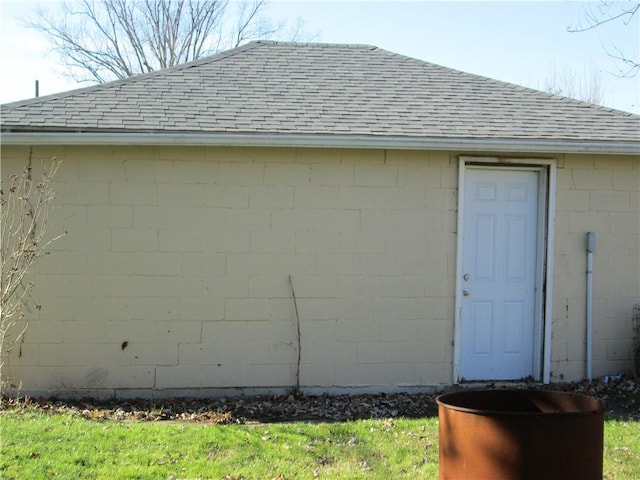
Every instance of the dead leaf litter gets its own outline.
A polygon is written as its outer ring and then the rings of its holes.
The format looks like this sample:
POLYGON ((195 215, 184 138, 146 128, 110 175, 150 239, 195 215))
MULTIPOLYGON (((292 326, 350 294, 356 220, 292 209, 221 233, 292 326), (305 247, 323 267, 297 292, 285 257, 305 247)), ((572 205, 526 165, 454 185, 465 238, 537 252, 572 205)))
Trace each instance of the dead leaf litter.
MULTIPOLYGON (((436 396, 444 391, 435 394, 406 393, 355 395, 284 396, 221 398, 210 399, 194 398, 175 398, 160 400, 137 399, 133 400, 117 399, 102 401, 92 399, 68 400, 21 397, 6 397, 1 399, 0 410, 26 411, 34 409, 55 414, 65 413, 96 421, 108 420, 149 422, 158 421, 189 422, 209 424, 236 424, 296 421, 346 421, 363 419, 419 418, 437 416, 436 396)), ((604 377, 591 381, 547 385, 529 384, 525 388, 548 389, 578 393, 603 399, 607 406, 607 414, 612 417, 640 421, 640 381, 629 376, 618 375, 604 377)), ((486 388, 505 388, 502 386, 490 385, 486 388)))

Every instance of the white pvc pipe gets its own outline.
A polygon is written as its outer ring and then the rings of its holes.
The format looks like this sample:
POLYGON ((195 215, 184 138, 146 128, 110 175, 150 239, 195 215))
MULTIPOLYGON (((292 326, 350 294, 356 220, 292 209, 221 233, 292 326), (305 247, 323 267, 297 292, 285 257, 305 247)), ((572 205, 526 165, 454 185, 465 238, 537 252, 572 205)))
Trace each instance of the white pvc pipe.
POLYGON ((593 336, 593 252, 595 248, 595 233, 591 232, 587 232, 587 259, 586 282, 586 313, 587 361, 586 359, 587 378, 590 382, 592 379, 592 364, 593 360, 592 356, 593 336))

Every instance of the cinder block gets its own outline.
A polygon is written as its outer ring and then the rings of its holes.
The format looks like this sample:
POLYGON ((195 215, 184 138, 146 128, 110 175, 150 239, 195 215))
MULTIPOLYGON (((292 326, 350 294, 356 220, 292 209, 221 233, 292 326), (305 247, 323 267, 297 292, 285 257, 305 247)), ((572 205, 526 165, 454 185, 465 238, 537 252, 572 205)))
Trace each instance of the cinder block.
POLYGON ((153 183, 133 182, 111 182, 109 185, 109 201, 114 205, 125 205, 140 206, 147 205, 152 206, 158 204, 158 191, 157 184, 153 183))
POLYGON ((402 211, 386 209, 363 209, 361 215, 362 227, 362 231, 367 232, 413 232, 415 228, 417 218, 415 213, 408 211, 402 211))
POLYGON ((584 339, 569 339, 567 343, 568 360, 573 361, 578 361, 586 359, 586 344, 584 339))
POLYGON ((569 232, 584 233, 589 231, 598 232, 610 232, 610 216, 604 213, 584 212, 571 212, 569 219, 569 232))
POLYGON ((339 188, 334 186, 320 186, 306 185, 295 187, 294 196, 294 204, 296 208, 338 208, 340 205, 339 188))
POLYGON ((272 212, 272 230, 278 230, 293 231, 297 232, 302 231, 339 231, 337 232, 358 230, 360 226, 360 212, 356 210, 330 209, 291 209, 289 210, 276 210, 272 212))
POLYGON ((202 379, 202 373, 207 367, 203 366, 189 365, 179 365, 177 366, 161 366, 155 368, 155 383, 153 386, 157 389, 184 388, 198 388, 202 386, 201 377, 202 379))
POLYGON ((310 177, 310 166, 307 164, 283 164, 273 163, 265 165, 264 182, 265 185, 305 185, 309 183, 310 177))
POLYGON ((390 364, 399 360, 392 346, 390 342, 358 342, 356 346, 356 359, 359 364, 390 364))
POLYGON ((362 276, 359 275, 355 276, 338 276, 338 287, 339 295, 344 298, 355 298, 359 297, 368 298, 376 298, 382 296, 382 277, 370 275, 362 276))
POLYGON ((131 272, 135 275, 180 275, 183 263, 183 255, 165 252, 163 253, 158 252, 150 253, 141 252, 130 256, 129 260, 131 267, 131 272))
POLYGON ((249 188, 245 186, 229 185, 205 185, 203 192, 204 205, 207 207, 228 208, 248 208, 249 204, 249 188))
POLYGON ((231 349, 237 350, 237 345, 249 341, 249 327, 254 323, 237 319, 233 321, 228 320, 216 322, 203 322, 202 327, 202 343, 223 344, 229 345, 231 349))
MULTIPOLYGON (((189 231, 173 229, 160 229, 157 233, 157 249, 161 252, 202 252, 204 248, 204 236, 203 232, 194 230, 189 231)), ((136 232, 145 232, 144 235, 150 237, 152 236, 144 231, 133 231, 136 232)))
POLYGON ((630 156, 610 155, 594 155, 592 156, 594 168, 598 169, 619 171, 628 170, 638 170, 637 155, 636 158, 630 156))
POLYGON ((57 178, 54 178, 54 187, 56 194, 55 203, 61 205, 105 205, 109 204, 109 184, 105 182, 64 182, 60 184, 56 183, 57 178))
POLYGON ((55 228, 51 222, 48 229, 51 234, 55 235, 64 233, 64 235, 55 241, 52 245, 51 251, 64 250, 74 252, 85 252, 90 250, 92 254, 111 250, 112 246, 112 230, 107 228, 97 229, 89 229, 85 227, 75 227, 69 230, 63 226, 56 225, 55 228))
POLYGON ((271 274, 271 260, 268 255, 259 253, 231 253, 227 255, 227 276, 234 277, 247 277, 254 275, 267 275, 271 274))
MULTIPOLYGON (((92 228, 129 228, 133 226, 133 207, 129 206, 105 205, 90 205, 86 207, 88 226, 92 228)), ((66 214, 65 220, 69 218, 66 214)))
MULTIPOLYGON (((437 265, 434 259, 425 255, 411 254, 407 254, 400 252, 392 252, 380 255, 372 254, 365 254, 361 256, 361 273, 365 275, 422 275, 426 272, 433 273, 430 267, 437 265)), ((444 263, 446 271, 446 258, 444 263)))
MULTIPOLYGON (((145 182, 150 183, 167 180, 174 174, 173 162, 165 160, 158 160, 149 149, 146 153, 141 150, 136 151, 132 150, 124 155, 126 156, 122 163, 122 168, 124 172, 124 179, 133 182, 145 182)), ((86 176, 87 172, 80 167, 80 173, 82 177, 86 176)), ((99 162, 88 162, 93 166, 99 162)))
POLYGON ((269 210, 239 209, 228 209, 226 213, 227 214, 226 227, 229 231, 266 231, 271 229, 271 213, 269 210))
MULTIPOLYGON (((178 357, 180 366, 207 366, 218 365, 231 360, 225 356, 225 350, 221 343, 181 343, 178 347, 178 357)), ((235 348, 240 348, 236 343, 235 348)))
MULTIPOLYGON (((378 377, 380 385, 395 386, 405 386, 424 385, 421 381, 421 377, 419 367, 413 364, 407 363, 393 363, 391 364, 384 364, 378 365, 378 377)), ((430 383, 436 383, 435 381, 430 383)))
MULTIPOLYGON (((191 321, 212 321, 223 320, 225 313, 225 299, 212 295, 201 297, 183 297, 179 299, 180 303, 180 319, 191 321)), ((183 321, 177 322, 176 320, 175 325, 181 325, 183 321)), ((199 334, 199 326, 198 328, 198 336, 199 334)))
POLYGON ((603 191, 592 191, 590 194, 590 206, 593 211, 600 212, 627 212, 631 210, 630 200, 629 192, 611 191, 605 192, 603 191))
POLYGON ((219 388, 243 386, 247 386, 248 384, 246 380, 246 371, 250 368, 240 364, 229 364, 228 362, 218 365, 205 366, 202 370, 201 377, 201 386, 205 388, 219 388))
POLYGON ((297 358, 297 350, 296 345, 292 342, 277 341, 271 342, 264 341, 251 342, 239 346, 245 353, 244 362, 249 365, 262 365, 266 364, 275 365, 295 365, 297 358))
POLYGON ((293 302, 293 298, 269 298, 270 314, 270 320, 275 321, 285 320, 289 321, 289 320, 293 321, 296 317, 294 304, 293 302))
POLYGON ((399 319, 399 320, 380 321, 380 338, 382 342, 392 342, 396 343, 401 342, 422 341, 419 343, 423 344, 426 337, 429 333, 429 326, 432 322, 428 322, 423 319, 399 319))
POLYGON ((589 210, 589 190, 559 189, 556 194, 556 205, 558 211, 579 212, 585 212, 589 210))
POLYGON ((113 279, 107 276, 94 276, 91 282, 87 281, 86 275, 65 274, 63 280, 59 274, 43 274, 38 276, 38 284, 42 286, 46 285, 47 298, 61 297, 77 299, 96 298, 110 295, 113 279))
MULTIPOLYGON (((166 296, 164 297, 156 296, 151 298, 139 297, 133 297, 121 298, 108 296, 96 297, 91 299, 91 320, 129 321, 134 320, 150 321, 168 321, 178 318, 179 312, 179 298, 166 296)), ((123 328, 115 326, 116 329, 123 328)))
POLYGON ((165 366, 178 365, 178 345, 175 343, 169 343, 165 344, 159 343, 144 343, 130 342, 116 357, 116 365, 120 368, 123 366, 147 366, 151 368, 158 366, 165 366))
POLYGON ((39 354, 41 365, 46 366, 72 366, 83 365, 89 367, 93 367, 113 365, 120 347, 112 344, 102 344, 98 343, 86 344, 66 343, 64 344, 40 344, 39 354))
MULTIPOLYGON (((440 322, 449 323, 452 327, 454 316, 454 307, 455 301, 453 288, 451 289, 448 295, 440 297, 434 297, 416 298, 416 302, 417 318, 429 322, 439 321, 440 322)), ((431 323, 430 323, 424 327, 428 329, 432 328, 431 323)), ((453 279, 451 279, 450 284, 453 285, 453 279)))
POLYGON ((640 184, 640 172, 636 166, 636 169, 632 171, 626 170, 617 170, 617 169, 613 171, 613 189, 617 191, 622 191, 631 192, 635 190, 637 191, 640 184))
POLYGON ((247 299, 237 298, 227 298, 225 301, 225 320, 269 320, 270 314, 269 299, 245 298, 247 299))
POLYGON ((88 270, 88 266, 87 255, 83 252, 77 252, 57 251, 43 256, 34 264, 40 273, 51 274, 86 274, 88 270))
POLYGON ((176 207, 166 206, 146 206, 134 205, 134 221, 133 226, 137 229, 165 229, 180 228, 180 222, 182 213, 182 209, 176 207))
POLYGON ((60 389, 63 384, 62 367, 40 366, 21 366, 5 365, 3 368, 3 382, 6 382, 5 386, 23 395, 29 395, 30 392, 34 392, 48 391, 60 389))
POLYGON ((160 242, 160 236, 162 236, 162 251, 169 251, 170 240, 177 242, 176 238, 177 234, 171 233, 175 231, 167 230, 162 230, 160 235, 156 229, 140 229, 128 228, 126 229, 116 229, 111 232, 111 243, 113 252, 129 252, 133 254, 140 252, 154 252, 159 250, 160 242))
MULTIPOLYGON (((305 318, 300 319, 300 336, 302 344, 302 350, 306 351, 315 344, 317 349, 318 348, 322 349, 322 345, 334 344, 337 340, 337 320, 308 320, 305 318)), ((307 361, 311 361, 311 357, 306 357, 307 361)))
POLYGON ((417 315, 416 302, 416 298, 386 298, 382 298, 374 299, 374 318, 381 321, 395 321, 401 319, 415 319, 417 315))
POLYGON ((329 363, 318 363, 313 362, 309 363, 305 363, 301 364, 300 375, 300 384, 308 387, 330 387, 335 385, 335 381, 334 366, 329 363))
POLYGON ((249 296, 253 298, 291 298, 292 294, 291 287, 287 277, 282 275, 277 276, 267 275, 261 276, 252 276, 249 280, 249 296))
MULTIPOLYGON (((3 340, 3 369, 4 371, 4 365, 9 364, 16 366, 37 366, 41 364, 39 354, 39 345, 30 341, 28 343, 25 336, 21 337, 25 340, 20 340, 14 341, 15 337, 21 332, 16 331, 12 332, 10 331, 5 336, 3 340)), ((3 382, 5 381, 3 370, 3 382)))
POLYGON ((358 275, 361 273, 360 256, 356 254, 346 253, 319 253, 317 256, 317 273, 320 275, 358 275))
POLYGON ((336 186, 345 185, 353 185, 354 181, 354 166, 351 164, 314 164, 310 166, 310 183, 318 185, 336 186))
POLYGON ((225 162, 219 164, 219 183, 229 185, 245 185, 250 186, 263 184, 264 178, 265 165, 261 163, 229 163, 225 161, 225 162))
POLYGON ((295 290, 296 296, 299 298, 332 298, 338 296, 338 277, 334 275, 301 275, 297 276, 293 276, 292 280, 295 290))
POLYGON ((294 186, 252 186, 249 191, 249 207, 257 209, 265 209, 292 208, 294 204, 294 186))
POLYGON ((181 315, 181 320, 165 321, 154 321, 149 336, 152 344, 179 344, 200 342, 201 338, 202 322, 186 320, 190 317, 187 315, 181 315))
POLYGON ((629 234, 634 235, 637 240, 640 235, 640 213, 636 211, 633 213, 611 213, 610 218, 610 222, 611 233, 616 235, 629 234))
POLYGON ((330 252, 337 252, 341 250, 341 237, 343 233, 335 231, 299 231, 295 233, 296 239, 296 252, 301 253, 330 252))
POLYGON ((340 232, 340 242, 339 249, 332 250, 329 252, 334 252, 358 254, 379 254, 385 252, 385 242, 384 233, 380 232, 343 231, 345 232, 340 232))
POLYGON ((379 364, 363 364, 341 363, 337 363, 334 365, 335 377, 335 385, 340 386, 374 386, 379 385, 378 368, 379 364))
POLYGON ((450 362, 438 362, 432 363, 428 362, 420 364, 419 367, 421 375, 419 385, 430 385, 447 384, 451 383, 452 375, 452 363, 450 362))
POLYGON ((571 174, 574 187, 578 189, 597 190, 612 190, 613 186, 613 170, 593 169, 572 169, 571 174))
MULTIPOLYGON (((215 277, 221 277, 225 275, 226 269, 226 256, 222 253, 181 253, 179 256, 180 274, 186 276, 215 277)), ((172 253, 161 253, 157 255, 160 259, 166 255, 176 255, 172 253)))
POLYGON ((403 188, 419 187, 420 188, 440 188, 442 183, 441 176, 441 169, 442 168, 425 163, 412 163, 404 167, 399 168, 398 185, 403 188))
POLYGON ((394 165, 382 165, 356 164, 354 167, 354 182, 356 185, 386 187, 396 187, 398 184, 398 167, 394 165))
POLYGON ((380 341, 380 321, 369 318, 363 319, 341 320, 337 325, 337 337, 339 342, 376 342, 380 341))
POLYGON ((280 231, 276 232, 270 231, 255 231, 251 233, 251 251, 257 253, 291 253, 295 252, 295 241, 296 237, 294 232, 284 232, 280 231))
POLYGON ((251 365, 246 367, 245 376, 246 386, 261 387, 270 387, 291 386, 295 385, 295 365, 262 365, 251 365))
MULTIPOLYGON (((182 253, 180 256, 180 273, 185 276, 206 277, 212 277, 224 276, 226 271, 226 259, 224 254, 220 253, 182 253)), ((158 255, 174 255, 172 254, 164 253, 158 255)))
POLYGON ((425 285, 424 276, 408 276, 396 275, 394 276, 386 276, 382 277, 382 297, 424 297, 425 285))
POLYGON ((388 209, 390 204, 394 201, 394 197, 399 194, 397 189, 385 187, 363 186, 344 186, 339 188, 340 206, 347 209, 388 209))
POLYGON ((249 287, 249 276, 247 275, 237 274, 239 275, 213 276, 204 278, 203 283, 204 292, 203 295, 204 298, 219 298, 223 299, 228 298, 244 298, 248 297, 249 287))
POLYGON ((316 256, 308 253, 284 254, 275 254, 270 254, 271 267, 269 272, 273 275, 308 275, 313 274, 317 271, 316 262, 316 256))
POLYGON ((305 320, 303 321, 314 320, 336 320, 343 313, 340 308, 340 302, 334 299, 324 299, 302 298, 298 298, 297 304, 300 318, 305 320))
POLYGON ((629 361, 632 357, 633 339, 629 338, 625 339, 611 339, 607 341, 607 360, 620 361, 629 361))
POLYGON ((191 208, 181 208, 179 214, 179 223, 172 224, 167 226, 167 230, 175 229, 184 231, 184 235, 190 235, 194 232, 203 233, 209 233, 213 230, 217 233, 226 230, 228 214, 226 208, 217 208, 211 207, 199 208, 193 207, 191 208))

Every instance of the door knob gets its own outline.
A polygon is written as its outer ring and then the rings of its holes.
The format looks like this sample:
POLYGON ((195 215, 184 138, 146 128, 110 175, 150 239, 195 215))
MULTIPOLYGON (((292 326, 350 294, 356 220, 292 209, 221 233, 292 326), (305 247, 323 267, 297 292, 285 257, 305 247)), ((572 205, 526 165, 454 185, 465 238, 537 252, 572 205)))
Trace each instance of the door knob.
POLYGON ((470 279, 470 274, 467 273, 463 275, 463 279, 466 281, 469 281, 470 279))
POLYGON ((469 296, 470 294, 470 293, 469 289, 463 289, 462 294, 463 292, 463 296, 469 296))

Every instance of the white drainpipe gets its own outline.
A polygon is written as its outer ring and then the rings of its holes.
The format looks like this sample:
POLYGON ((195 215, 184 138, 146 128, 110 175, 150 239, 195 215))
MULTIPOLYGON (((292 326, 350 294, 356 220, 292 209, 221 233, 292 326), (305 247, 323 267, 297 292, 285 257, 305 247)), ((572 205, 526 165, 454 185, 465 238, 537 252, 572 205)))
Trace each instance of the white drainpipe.
POLYGON ((587 347, 587 378, 590 382, 592 379, 592 357, 593 335, 593 253, 595 249, 595 244, 596 236, 594 232, 587 232, 586 237, 587 262, 586 279, 586 325, 587 347))

